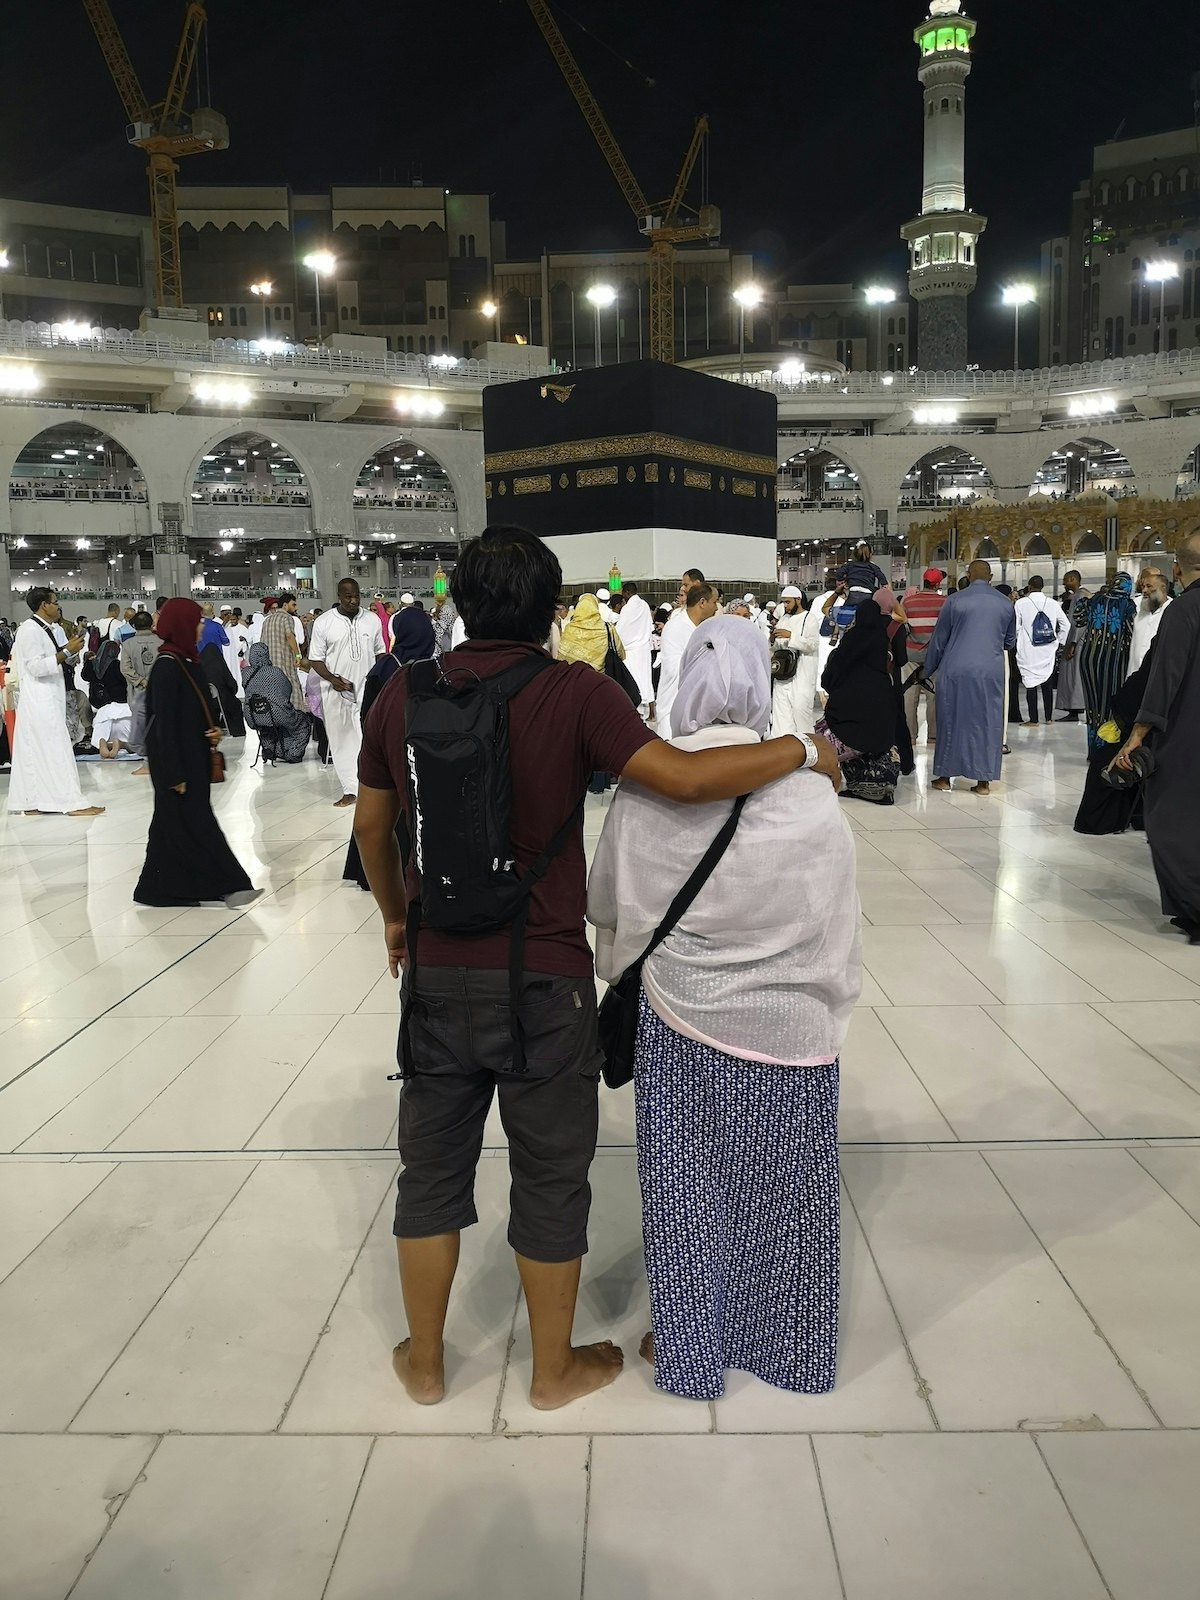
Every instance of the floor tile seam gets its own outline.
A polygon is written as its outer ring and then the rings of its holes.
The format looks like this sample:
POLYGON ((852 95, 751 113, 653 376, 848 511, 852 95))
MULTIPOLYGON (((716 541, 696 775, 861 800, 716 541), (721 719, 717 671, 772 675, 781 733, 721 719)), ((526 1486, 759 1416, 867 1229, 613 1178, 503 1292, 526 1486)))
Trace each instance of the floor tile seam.
MULTIPOLYGON (((22 1078, 53 1057, 56 1053, 112 1012, 120 1005, 169 972, 224 933, 248 914, 249 907, 237 913, 225 927, 202 939, 191 949, 178 957, 160 972, 136 986, 127 994, 121 996, 103 1011, 86 1021, 64 1041, 33 1063, 0 1089, 0 1095, 22 1078)), ((272 888, 270 898, 280 889, 298 880, 299 874, 294 878, 272 888)), ((322 861, 337 853, 341 846, 336 845, 318 859, 322 861)))
POLYGON ((325 1600, 356 1507, 362 1490, 363 1484, 380 1437, 376 1435, 371 1437, 346 1517, 340 1532, 321 1591, 321 1600, 325 1600))
MULTIPOLYGON (((916 1064, 907 1054, 899 1038, 891 1032, 883 1015, 879 1014, 878 1021, 922 1088, 939 1118, 944 1124, 955 1142, 961 1142, 958 1130, 929 1087, 916 1064)), ((924 1140, 924 1144, 931 1145, 944 1141, 924 1140)), ((892 1010, 909 1008, 892 1007, 884 1009, 892 1010)))
MULTIPOLYGON (((1173 1066, 1155 1054, 1151 1048, 1136 1038, 1123 1027, 1119 1021, 1112 1017, 1106 1016, 1099 1008, 1106 1005, 1120 1008, 1123 1003, 1109 1000, 1102 1000, 1087 1003, 1091 1009, 1095 1010, 1097 1015, 1115 1029, 1134 1047, 1168 1072, 1188 1088, 1200 1093, 1195 1084, 1175 1070, 1173 1066)), ((1191 1004, 1200 1012, 1200 1001, 1188 998, 1158 1004, 1191 1004)), ((1197 1019, 1198 1032, 1200 1030, 1200 1014, 1197 1019)))
POLYGON ((27 1251, 23 1257, 6 1272, 0 1275, 0 1285, 54 1235, 86 1201, 90 1200, 115 1173, 117 1164, 115 1162, 112 1169, 108 1172, 81 1197, 72 1208, 27 1251))
POLYGON ((518 1281, 515 1294, 512 1312, 500 1370, 496 1401, 493 1409, 491 1430, 488 1437, 509 1436, 509 1430, 503 1414, 503 1406, 511 1367, 512 1355, 516 1341, 516 1323, 523 1298, 523 1291, 518 1281))
MULTIPOLYGON (((1130 950, 1146 957, 1173 977, 1189 984, 1195 993, 1174 997, 1181 1000, 1191 1000, 1194 1004, 1200 997, 1200 984, 1193 983, 1184 975, 1160 960, 1151 952, 1124 939, 1114 930, 1107 930, 1106 925, 1094 919, 1082 919, 1084 925, 1107 931, 1113 931, 1123 944, 1128 945, 1130 950)), ((1079 972, 1065 956, 1039 946, 1045 954, 1065 967, 1084 982, 1089 981, 1085 973, 1079 972)), ((1088 1004, 1103 1003, 1123 1003, 1102 996, 1099 1002, 1083 1002, 1088 1004)), ((1079 955, 1071 951, 1071 958, 1081 965, 1085 964, 1079 955)), ((1036 938, 1032 942, 1037 943, 1036 938)))
POLYGON ((593 1474, 595 1435, 588 1435, 585 1465, 585 1493, 580 1568, 579 1600, 585 1600, 587 1573, 587 1560, 593 1474))
POLYGON ((856 1222, 862 1239, 892 1316, 908 1361, 918 1396, 923 1400, 932 1422, 934 1431, 942 1432, 942 1424, 931 1398, 931 1386, 922 1374, 893 1297, 892 1292, 878 1260, 864 1222, 854 1201, 849 1184, 842 1180, 847 1200, 856 1222))
POLYGON ((1090 1560, 1109 1600, 1115 1600, 1113 1591, 1075 1513, 1044 1452, 1039 1438, 1035 1435, 1031 1438, 1033 1447, 1058 1496, 1060 1501, 1090 1560))
POLYGON ((187 1266, 238 1197, 257 1169, 259 1163, 254 1162, 245 1176, 199 1238, 132 1330, 69 1419, 63 1432, 69 1433, 74 1422, 86 1407, 106 1378, 182 1274, 187 1266))
MULTIPOLYGON (((1106 1426, 1087 1430, 1046 1425, 1009 1428, 979 1425, 855 1427, 727 1428, 715 1436, 703 1430, 617 1427, 604 1429, 589 1421, 576 1428, 556 1428, 550 1432, 527 1428, 507 1430, 501 1437, 508 1439, 610 1438, 651 1438, 674 1439, 811 1437, 815 1439, 896 1437, 949 1439, 956 1436, 994 1438, 1023 1437, 1147 1437, 1189 1436, 1200 1440, 1200 1424, 1154 1427, 1147 1424, 1106 1426)), ((370 1439, 469 1440, 483 1444, 494 1443, 498 1435, 487 1432, 461 1430, 350 1428, 336 1430, 291 1428, 284 1432, 240 1428, 225 1430, 167 1428, 162 1437, 221 1440, 272 1440, 364 1438, 370 1439)), ((155 1429, 44 1429, 0 1428, 0 1439, 126 1439, 134 1435, 150 1437, 155 1429)))
MULTIPOLYGON (((123 1135, 139 1118, 180 1077, 189 1070, 210 1045, 217 1042, 239 1019, 231 1019, 215 1038, 202 1046, 197 1056, 183 1065, 167 1084, 154 1095, 149 1103, 137 1111, 122 1128, 117 1131, 102 1151, 80 1152, 94 1155, 108 1153, 113 1143, 123 1135)), ((25 1145, 86 1093, 103 1082, 104 1078, 126 1063, 128 1056, 113 1062, 111 1066, 84 1087, 29 1134, 13 1154, 36 1153, 23 1151, 25 1145)), ((157 1023, 139 1044, 145 1044, 156 1036, 172 1018, 145 1019, 157 1023)), ((121 1159, 120 1153, 114 1152, 113 1159, 121 1159)))
POLYGON ((1192 1214, 1182 1202, 1162 1181, 1155 1172, 1140 1159, 1136 1151, 1130 1150, 1131 1156, 1147 1175, 1182 1212, 1193 1225, 1200 1226, 1200 1222, 1192 1214))
MULTIPOLYGON (((281 938, 289 936, 291 930, 286 928, 274 934, 263 948, 252 953, 248 962, 236 971, 220 979, 210 988, 190 1002, 184 1014, 202 1021, 206 1016, 214 1014, 197 1010, 223 987, 244 978, 247 966, 258 958, 271 953, 273 945, 281 938)), ((335 942, 328 952, 312 954, 311 964, 299 972, 297 979, 267 1010, 239 1011, 239 1015, 269 1017, 283 1015, 278 1009, 295 990, 307 984, 320 965, 335 952, 342 941, 349 936, 344 935, 317 935, 313 937, 332 938, 335 942)), ((222 929, 210 937, 221 939, 229 929, 222 929)), ((304 941, 305 935, 291 935, 304 941)))
POLYGON ((377 1205, 370 1218, 363 1236, 343 1279, 332 1299, 322 1325, 318 1331, 301 1371, 286 1400, 280 1415, 270 1432, 278 1434, 286 1421, 292 1405, 324 1338, 328 1333, 339 1304, 368 1244, 379 1217, 390 1197, 393 1185, 391 1180, 384 1190, 377 1205))
MULTIPOLYGON (((1013 924, 1001 924, 1020 936, 1028 939, 1038 954, 1053 962, 1099 997, 1101 992, 1049 951, 1044 949, 1024 928, 1013 924)), ((983 987, 993 994, 995 1004, 1004 1006, 1012 1003, 984 979, 972 971, 965 961, 961 960, 948 945, 938 938, 938 930, 947 926, 939 924, 930 926, 927 930, 951 957, 960 965, 983 987)), ((992 924, 974 924, 975 927, 996 927, 992 924)), ((1043 918, 1038 918, 1046 926, 1054 926, 1043 918)), ((1037 916, 1030 908, 1025 908, 1028 913, 1037 916)), ((1060 1003, 1091 1003, 1082 1001, 1060 1003)))
POLYGON ((842 1600, 848 1600, 846 1586, 841 1557, 834 1531, 814 1436, 809 1434, 810 1455, 812 1462, 831 1550, 833 1556, 842 1600))
MULTIPOLYGON (((112 1513, 106 1513, 106 1524, 99 1537, 85 1556, 78 1572, 64 1595, 64 1600, 69 1600, 114 1525, 139 1485, 147 1480, 148 1470, 165 1436, 160 1433, 154 1437, 150 1450, 128 1489, 121 1494, 119 1504, 112 1513)), ((127 1434, 115 1437, 128 1437, 127 1434)))
MULTIPOLYGON (((314 1044, 311 1051, 298 1065, 295 1074, 284 1087, 241 1147, 245 1150, 259 1130, 276 1111, 283 1100, 311 1064, 316 1054, 334 1031, 338 1024, 339 1017, 326 1015, 327 1025, 314 1044)), ((310 1031, 319 1014, 315 1014, 311 1017, 304 1013, 310 1024, 310 1031)))
POLYGON ((1099 1339, 1109 1351, 1113 1360, 1160 1429, 1165 1427, 1164 1421, 1152 1403, 1147 1392, 1135 1377, 1129 1364, 1124 1360, 1100 1325, 1098 1320, 1070 1280, 1057 1258, 1038 1232, 985 1154, 981 1156, 985 1166, 1051 1264, 1069 1293, 1078 1305, 1099 1339))

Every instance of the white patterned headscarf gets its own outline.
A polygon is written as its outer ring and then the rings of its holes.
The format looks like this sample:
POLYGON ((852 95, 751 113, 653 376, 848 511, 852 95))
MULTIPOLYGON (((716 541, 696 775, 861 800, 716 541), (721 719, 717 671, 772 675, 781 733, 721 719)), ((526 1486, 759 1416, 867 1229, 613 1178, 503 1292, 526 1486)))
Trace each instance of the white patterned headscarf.
POLYGON ((672 732, 683 736, 718 723, 746 727, 765 737, 768 726, 771 706, 770 654, 765 637, 748 619, 732 616, 716 616, 697 626, 685 649, 680 667, 678 692, 671 713, 672 732))

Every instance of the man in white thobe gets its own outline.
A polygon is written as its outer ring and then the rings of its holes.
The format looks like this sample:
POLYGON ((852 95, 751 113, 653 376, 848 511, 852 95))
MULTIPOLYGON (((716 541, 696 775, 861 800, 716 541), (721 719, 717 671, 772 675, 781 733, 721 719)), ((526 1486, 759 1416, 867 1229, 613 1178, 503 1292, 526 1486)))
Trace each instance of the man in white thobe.
POLYGON ((655 700, 651 672, 651 639, 653 631, 653 618, 649 605, 641 598, 635 583, 626 583, 623 587, 625 602, 617 619, 617 631, 625 650, 625 664, 638 686, 642 706, 647 707, 655 700))
POLYGON ((242 677, 242 662, 248 658, 249 642, 244 630, 233 620, 232 605, 225 604, 220 607, 219 618, 220 625, 224 628, 228 642, 221 648, 221 652, 235 683, 238 699, 244 699, 244 693, 242 677))
POLYGON ((688 604, 674 611, 663 629, 660 653, 660 676, 656 702, 656 729, 662 739, 671 739, 670 713, 678 690, 679 674, 684 652, 694 630, 702 622, 716 615, 720 607, 716 587, 700 582, 688 591, 688 604))
POLYGON ((54 591, 39 586, 30 590, 25 599, 33 615, 20 625, 15 636, 11 664, 17 675, 18 701, 7 809, 31 815, 41 812, 85 816, 97 816, 105 808, 84 806, 75 758, 67 728, 64 668, 86 646, 83 637, 70 638, 61 649, 54 633, 62 614, 54 591))
POLYGON ((786 681, 777 680, 772 687, 771 731, 773 736, 812 734, 815 722, 816 671, 819 642, 820 614, 804 610, 802 592, 796 585, 788 585, 782 590, 781 607, 776 614, 772 637, 773 647, 791 650, 797 657, 794 675, 786 681))
POLYGON ((1172 604, 1165 577, 1159 569, 1147 568, 1140 575, 1138 585, 1141 594, 1135 619, 1127 675, 1131 675, 1142 666, 1157 633, 1166 607, 1172 604))
POLYGON ((1015 611, 1017 662, 1026 695, 1028 716, 1026 726, 1038 726, 1037 691, 1041 687, 1046 725, 1053 721, 1054 681, 1058 650, 1066 644, 1071 634, 1071 625, 1059 602, 1043 593, 1044 581, 1039 575, 1029 581, 1029 593, 1016 602, 1015 611))
POLYGON ((358 790, 357 764, 362 740, 360 713, 363 687, 376 658, 386 653, 379 618, 370 610, 362 611, 359 586, 354 579, 347 578, 338 583, 338 607, 324 611, 314 622, 308 657, 313 670, 321 680, 320 689, 324 724, 332 762, 343 793, 335 805, 341 807, 355 804, 358 790))

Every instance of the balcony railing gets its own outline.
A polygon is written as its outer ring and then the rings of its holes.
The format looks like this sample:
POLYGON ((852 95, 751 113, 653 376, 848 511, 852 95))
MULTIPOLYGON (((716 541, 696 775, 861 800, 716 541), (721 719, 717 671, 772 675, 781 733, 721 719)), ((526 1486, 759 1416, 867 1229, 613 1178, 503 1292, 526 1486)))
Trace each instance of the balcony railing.
POLYGON ((33 479, 29 480, 11 480, 9 486, 9 499, 124 502, 129 503, 146 503, 148 498, 145 486, 109 487, 72 481, 63 481, 51 479, 33 479))
POLYGON ((191 490, 192 504, 248 506, 311 506, 311 497, 307 488, 278 488, 265 490, 232 488, 227 489, 203 487, 191 490))

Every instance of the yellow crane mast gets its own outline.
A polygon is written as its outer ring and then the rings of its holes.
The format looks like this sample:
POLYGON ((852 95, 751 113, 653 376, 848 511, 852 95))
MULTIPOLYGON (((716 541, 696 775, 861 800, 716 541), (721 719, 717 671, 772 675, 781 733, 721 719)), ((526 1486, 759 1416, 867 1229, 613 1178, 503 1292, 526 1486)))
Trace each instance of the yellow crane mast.
POLYGON ((182 306, 183 300, 176 190, 179 157, 228 148, 228 126, 223 116, 207 107, 184 111, 184 103, 208 15, 199 0, 189 0, 165 96, 152 105, 145 94, 107 0, 83 0, 83 4, 129 119, 127 141, 147 154, 154 262, 156 306, 182 306))
POLYGON ((545 39, 599 147, 649 243, 650 355, 669 364, 674 360, 675 253, 677 244, 715 240, 720 234, 720 213, 716 206, 703 204, 693 218, 685 217, 684 196, 709 128, 707 117, 697 118, 692 138, 669 200, 655 206, 649 203, 557 23, 546 0, 527 0, 528 7, 545 39))

